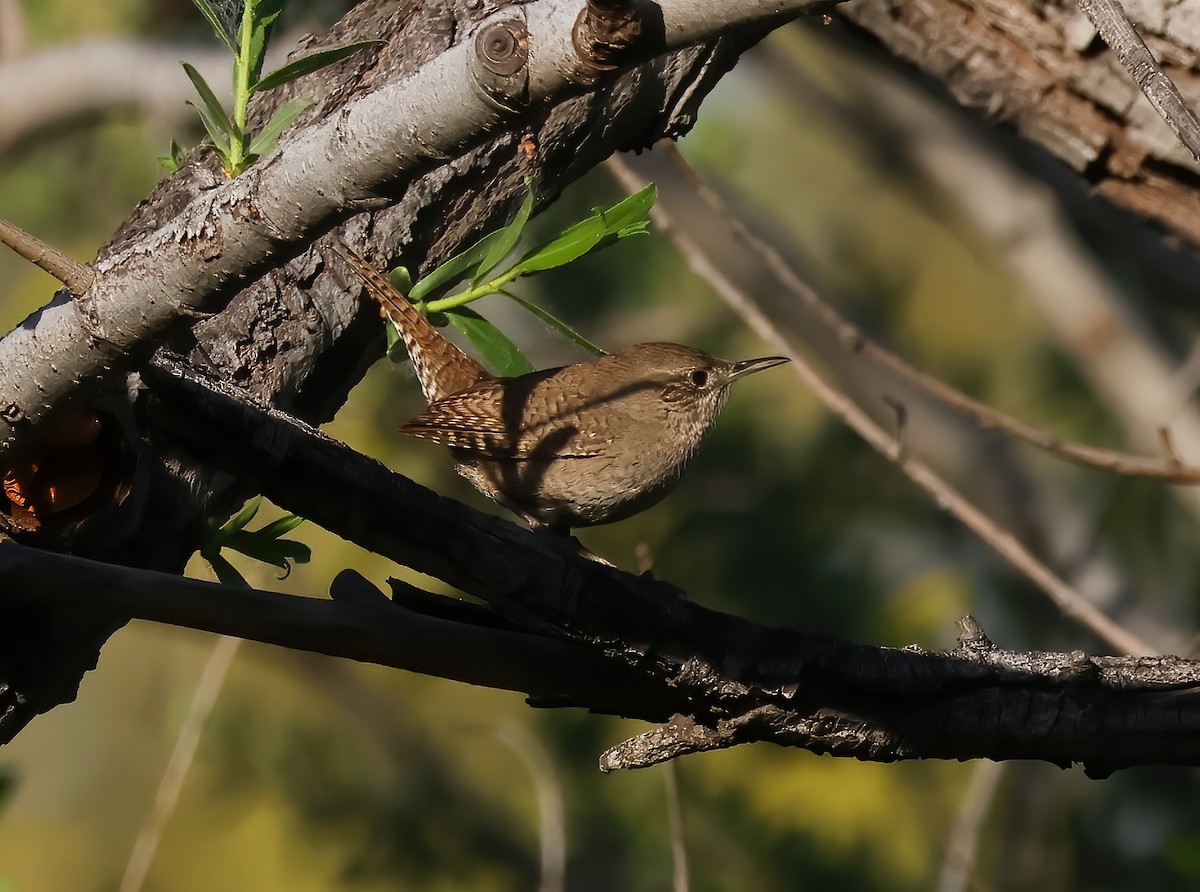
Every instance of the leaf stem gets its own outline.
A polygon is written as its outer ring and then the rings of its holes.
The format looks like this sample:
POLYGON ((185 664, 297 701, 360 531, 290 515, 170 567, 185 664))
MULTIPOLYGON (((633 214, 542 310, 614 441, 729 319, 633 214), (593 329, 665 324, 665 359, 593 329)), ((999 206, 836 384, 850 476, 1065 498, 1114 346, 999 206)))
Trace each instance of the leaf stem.
POLYGON ((250 89, 250 63, 252 51, 252 44, 257 6, 257 0, 245 0, 242 19, 238 37, 238 51, 235 59, 233 88, 234 96, 234 114, 233 118, 234 132, 230 134, 230 175, 235 176, 242 172, 245 162, 245 137, 250 89))
POLYGON ((424 303, 425 310, 429 313, 443 312, 450 309, 463 306, 490 294, 501 292, 505 285, 521 276, 523 272, 517 265, 499 276, 446 297, 424 303))

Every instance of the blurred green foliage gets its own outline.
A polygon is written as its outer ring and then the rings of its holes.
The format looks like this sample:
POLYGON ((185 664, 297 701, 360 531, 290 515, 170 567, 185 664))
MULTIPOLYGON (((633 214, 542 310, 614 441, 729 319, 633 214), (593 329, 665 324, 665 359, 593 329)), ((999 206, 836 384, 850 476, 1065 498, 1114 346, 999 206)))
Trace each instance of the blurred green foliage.
MULTIPOLYGON (((528 772, 495 731, 518 722, 547 748, 564 804, 568 887, 573 892, 669 889, 671 860, 661 771, 602 776, 594 769, 598 752, 645 726, 573 710, 534 712, 517 695, 249 645, 234 665, 151 871, 148 888, 160 890, 527 890, 537 885, 537 800, 528 772)), ((970 610, 1005 647, 1095 646, 1053 612, 1036 592, 818 406, 783 370, 740 385, 710 441, 668 501, 628 522, 582 533, 588 547, 627 567, 647 545, 657 574, 681 586, 697 601, 765 622, 878 643, 951 647, 954 619, 970 610)), ((856 320, 921 364, 986 398, 1072 436, 1112 443, 1119 430, 1024 305, 996 246, 979 245, 921 201, 881 154, 848 139, 822 103, 785 96, 752 64, 724 79, 683 148, 694 162, 737 190, 759 228, 800 248, 815 276, 856 320)), ((946 763, 869 765, 759 745, 685 760, 678 770, 694 890, 922 890, 934 888, 971 766, 946 763)), ((73 704, 41 718, 0 754, 0 890, 115 890, 188 706, 211 639, 181 630, 137 624, 116 635, 73 704)), ((1010 764, 982 839, 975 889, 1183 889, 1200 884, 1200 818, 1194 772, 1142 769, 1097 782, 1041 764, 1010 764)), ((733 358, 763 351, 661 240, 652 236, 531 279, 526 294, 609 350, 641 340, 681 340, 733 358)), ((152 122, 109 121, 26 145, 0 166, 0 213, 80 257, 88 257, 153 184, 163 135, 152 122)), ((1101 552, 1138 585, 1115 592, 1111 609, 1194 610, 1196 525, 1162 486, 1126 483, 1026 456, 1021 480, 1052 484, 1091 527, 1064 566, 1101 552)), ((330 432, 437 490, 495 511, 451 472, 445 451, 393 434, 420 406, 408 369, 380 362, 356 390, 330 432)), ((163 39, 204 34, 183 0, 126 0, 111 4, 25 2, 36 45, 116 32, 163 39)), ((283 583, 259 566, 231 558, 253 584, 311 595, 325 591, 336 570, 352 565, 378 582, 398 569, 308 524, 297 532, 314 554, 283 583)), ((479 304, 539 367, 582 358, 583 352, 499 297, 479 304)), ((601 172, 580 183, 529 228, 531 245, 621 193, 601 172)), ((0 254, 4 320, 9 326, 51 296, 53 282, 0 254)), ((837 55, 810 38, 801 47, 809 76, 835 94, 843 89, 837 55)), ((1006 478, 1011 456, 997 451, 968 463, 968 476, 1006 478)), ((311 3, 284 13, 314 31, 335 13, 335 4, 311 3)), ((794 52, 795 33, 772 36, 794 52)))

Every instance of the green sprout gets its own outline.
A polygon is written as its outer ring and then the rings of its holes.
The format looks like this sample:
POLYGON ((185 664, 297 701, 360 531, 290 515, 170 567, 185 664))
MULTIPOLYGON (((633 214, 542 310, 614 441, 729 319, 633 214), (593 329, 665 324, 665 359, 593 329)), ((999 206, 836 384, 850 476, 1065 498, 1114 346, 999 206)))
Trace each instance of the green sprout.
POLYGON ((216 520, 210 521, 210 531, 207 541, 200 547, 200 555, 210 566, 220 582, 228 586, 250 587, 243 576, 220 552, 226 548, 279 568, 283 571, 280 578, 286 578, 294 563, 307 563, 311 558, 311 549, 303 543, 282 537, 302 523, 305 519, 291 513, 257 530, 251 531, 244 529, 258 512, 263 500, 260 496, 252 499, 235 515, 219 526, 216 520))
MULTIPOLYGON (((225 22, 209 0, 192 0, 216 34, 234 55, 232 114, 227 113, 201 74, 188 62, 180 62, 202 100, 200 104, 188 102, 196 109, 228 176, 237 176, 263 155, 273 152, 282 133, 313 100, 306 98, 296 98, 281 106, 257 135, 247 133, 247 116, 250 98, 255 94, 271 89, 328 66, 378 41, 364 41, 318 51, 295 59, 265 76, 261 74, 267 46, 273 29, 282 9, 284 0, 245 0, 236 30, 225 22)), ((183 159, 184 151, 173 140, 169 154, 158 159, 170 170, 177 170, 183 159)))
MULTIPOLYGON (((527 181, 528 193, 510 224, 489 234, 412 285, 411 275, 402 267, 392 272, 393 283, 437 323, 443 318, 464 334, 500 376, 513 376, 533 371, 533 366, 514 343, 495 326, 466 305, 489 294, 502 294, 572 341, 597 356, 605 352, 555 316, 509 290, 508 286, 519 278, 560 267, 631 236, 646 234, 649 224, 649 212, 658 195, 653 184, 609 207, 595 209, 592 215, 525 253, 514 263, 497 272, 518 243, 531 216, 534 200, 532 183, 527 181), (461 291, 446 293, 463 281, 467 284, 461 291)), ((388 355, 399 362, 405 358, 393 326, 388 327, 388 355)))

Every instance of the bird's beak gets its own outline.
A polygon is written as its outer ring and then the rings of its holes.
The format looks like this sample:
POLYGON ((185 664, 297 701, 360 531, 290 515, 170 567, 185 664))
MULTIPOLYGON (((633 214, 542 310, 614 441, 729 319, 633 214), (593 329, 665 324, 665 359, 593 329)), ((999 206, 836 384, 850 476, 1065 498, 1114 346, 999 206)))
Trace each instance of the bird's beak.
POLYGON ((786 357, 780 357, 776 356, 745 360, 734 363, 727 380, 732 381, 747 375, 767 369, 791 361, 786 357))

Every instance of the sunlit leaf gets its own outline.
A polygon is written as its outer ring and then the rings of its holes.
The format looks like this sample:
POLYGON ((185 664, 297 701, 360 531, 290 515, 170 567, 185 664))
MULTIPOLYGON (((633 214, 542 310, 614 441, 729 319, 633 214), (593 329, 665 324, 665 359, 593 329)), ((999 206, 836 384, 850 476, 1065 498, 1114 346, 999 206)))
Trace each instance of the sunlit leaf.
POLYGON ((243 28, 247 27, 251 28, 248 55, 244 61, 247 67, 249 84, 255 83, 260 79, 266 48, 275 23, 282 10, 284 0, 247 0, 247 14, 243 19, 243 28))
POLYGON ((521 306, 553 329, 561 334, 574 343, 597 356, 606 355, 606 351, 593 343, 566 323, 560 320, 548 311, 541 307, 517 295, 507 291, 500 292, 521 306))
POLYGON ((390 280, 394 288, 403 295, 407 296, 411 293, 413 286, 411 275, 407 268, 403 266, 398 266, 390 273, 390 280))
POLYGON ((514 266, 523 273, 532 273, 562 266, 612 241, 645 232, 649 224, 648 214, 657 196, 656 186, 652 184, 607 209, 601 209, 592 216, 569 228, 555 238, 532 250, 514 266))
POLYGON ((303 110, 312 104, 312 100, 307 98, 298 98, 290 101, 279 108, 270 120, 254 138, 246 154, 256 157, 272 152, 277 146, 278 138, 303 110))
MULTIPOLYGON (((228 116, 217 97, 198 70, 188 62, 184 61, 181 64, 203 102, 206 110, 221 133, 227 137, 235 134, 236 128, 228 116)), ((212 132, 210 128, 210 137, 212 132)))
POLYGON ((322 50, 292 60, 265 76, 251 87, 251 93, 266 91, 333 64, 366 47, 383 43, 378 40, 370 40, 322 50))
POLYGON ((529 219, 533 206, 534 196, 531 188, 521 204, 513 220, 497 233, 497 237, 491 244, 481 260, 473 277, 473 284, 478 284, 490 272, 511 252, 518 242, 529 219))
POLYGON ((409 298, 415 302, 424 301, 440 287, 452 284, 460 278, 469 269, 477 264, 485 257, 491 246, 500 237, 500 230, 489 234, 459 254, 450 258, 427 275, 418 280, 409 293, 409 298))
POLYGON ((230 146, 224 135, 217 124, 212 119, 206 110, 189 102, 197 111, 206 130, 210 137, 226 171, 230 173, 230 146))
POLYGON ((304 522, 304 518, 294 514, 288 514, 279 518, 256 532, 260 535, 271 538, 277 538, 296 528, 304 522))
POLYGON ((249 500, 238 513, 225 522, 218 530, 218 537, 227 537, 232 534, 243 529, 256 515, 262 504, 262 497, 258 496, 249 500))

